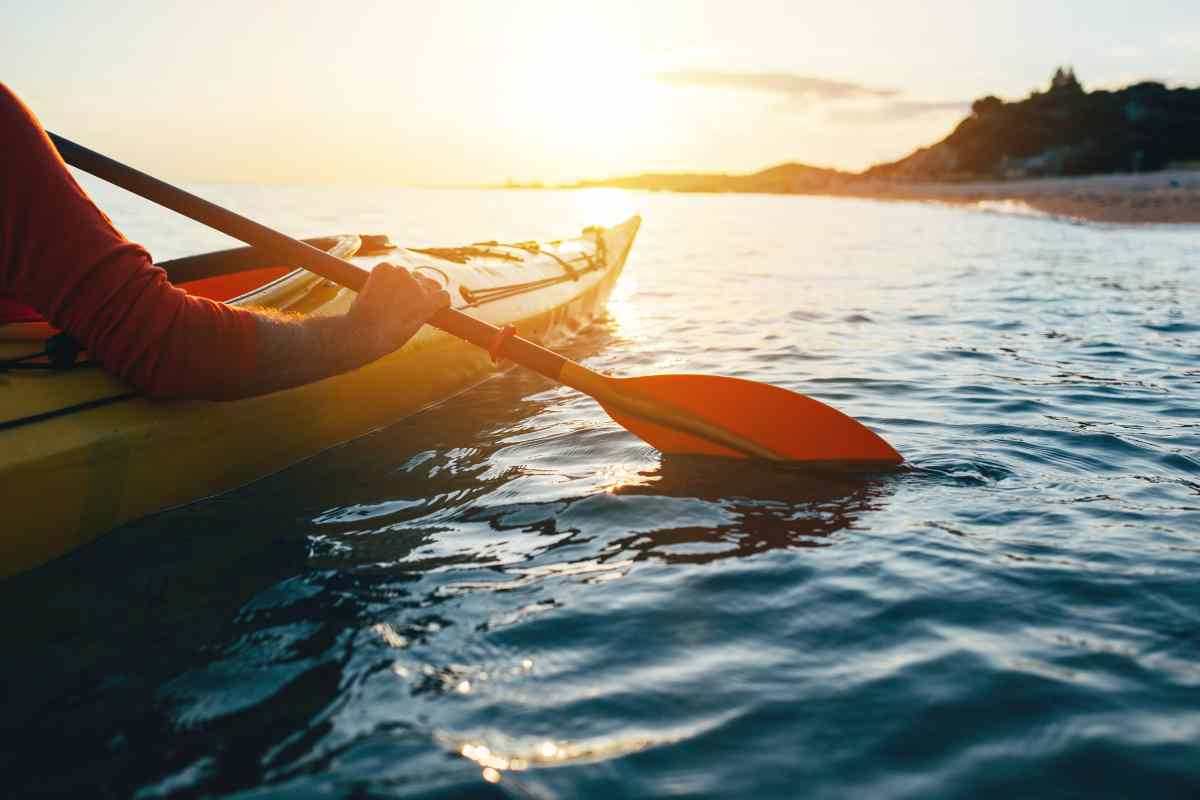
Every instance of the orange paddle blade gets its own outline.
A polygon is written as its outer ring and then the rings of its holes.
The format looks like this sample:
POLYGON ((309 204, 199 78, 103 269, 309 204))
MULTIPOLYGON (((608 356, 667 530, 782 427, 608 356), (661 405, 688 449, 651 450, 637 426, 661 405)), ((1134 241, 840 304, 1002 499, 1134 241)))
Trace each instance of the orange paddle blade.
POLYGON ((846 414, 809 397, 771 385, 729 377, 683 374, 611 379, 613 392, 659 407, 653 422, 602 400, 602 405, 614 420, 664 453, 713 455, 745 458, 749 454, 693 432, 712 425, 772 453, 771 457, 789 461, 864 462, 895 465, 904 461, 898 452, 874 432, 846 414), (671 418, 679 419, 690 432, 671 426, 671 418))

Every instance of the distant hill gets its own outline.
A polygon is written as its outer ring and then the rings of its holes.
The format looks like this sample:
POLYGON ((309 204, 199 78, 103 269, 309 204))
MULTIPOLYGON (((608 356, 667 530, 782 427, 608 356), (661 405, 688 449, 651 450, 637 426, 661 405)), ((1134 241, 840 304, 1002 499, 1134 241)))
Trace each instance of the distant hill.
POLYGON ((877 165, 857 174, 790 162, 748 175, 659 173, 580 182, 573 187, 612 187, 683 192, 731 192, 813 194, 870 194, 883 184, 980 180, 1161 170, 1172 163, 1200 161, 1200 88, 1169 88, 1158 82, 1143 82, 1115 91, 1085 91, 1071 69, 1059 68, 1046 92, 1035 92, 1022 101, 1006 102, 992 95, 973 102, 972 111, 945 139, 895 162, 877 165))
POLYGON ((821 193, 835 190, 854 176, 850 173, 793 163, 787 163, 751 174, 739 175, 698 173, 694 174, 668 173, 655 173, 601 180, 579 182, 573 186, 578 188, 599 187, 688 192, 799 193, 821 193))
POLYGON ((863 173, 866 177, 911 180, 952 180, 1038 176, 1059 176, 1160 170, 1173 162, 1200 160, 1200 89, 1169 88, 1158 82, 1143 82, 1115 91, 1084 91, 1071 69, 1058 69, 1047 92, 1035 92, 1023 100, 1007 103, 991 95, 974 102, 971 113, 945 139, 895 162, 874 166, 863 173))

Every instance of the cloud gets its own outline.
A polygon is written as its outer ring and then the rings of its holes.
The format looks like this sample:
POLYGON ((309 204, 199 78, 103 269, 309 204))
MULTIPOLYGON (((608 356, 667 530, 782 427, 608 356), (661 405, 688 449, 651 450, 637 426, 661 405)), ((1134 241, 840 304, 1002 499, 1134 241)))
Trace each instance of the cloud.
POLYGON ((886 98, 898 95, 899 90, 869 87, 858 83, 787 73, 748 73, 701 70, 681 70, 659 73, 656 77, 661 82, 677 86, 689 86, 709 88, 750 90, 772 93, 793 100, 807 99, 838 100, 856 98, 886 98))
POLYGON ((868 107, 835 110, 831 115, 838 120, 852 122, 891 122, 909 119, 929 114, 954 112, 964 114, 970 111, 971 101, 919 101, 897 100, 868 107))
POLYGON ((809 101, 837 102, 839 106, 829 111, 831 117, 841 121, 857 123, 877 123, 901 121, 928 115, 952 112, 966 114, 970 109, 971 101, 927 101, 900 99, 904 92, 898 89, 873 87, 852 82, 788 73, 749 73, 691 69, 660 73, 656 76, 659 81, 676 86, 757 91, 774 95, 783 99, 782 110, 802 110, 809 101))

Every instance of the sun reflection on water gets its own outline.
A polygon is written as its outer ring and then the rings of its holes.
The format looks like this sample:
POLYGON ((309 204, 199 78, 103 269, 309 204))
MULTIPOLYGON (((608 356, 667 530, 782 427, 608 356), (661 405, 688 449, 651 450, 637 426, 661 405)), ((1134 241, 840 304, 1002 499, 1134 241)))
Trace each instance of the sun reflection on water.
POLYGON ((474 762, 481 768, 483 779, 490 783, 498 783, 506 772, 511 773, 569 764, 594 763, 618 758, 652 748, 681 741, 719 727, 735 715, 726 713, 687 726, 657 733, 645 732, 631 735, 580 741, 556 740, 547 738, 524 740, 498 734, 484 736, 461 738, 445 735, 436 736, 443 746, 474 762))
POLYGON ((571 191, 571 200, 577 211, 579 218, 588 220, 590 224, 607 226, 620 223, 639 212, 639 205, 634 193, 624 189, 601 187, 578 189, 571 191))
POLYGON ((645 465, 634 463, 619 462, 605 465, 601 468, 597 477, 602 491, 612 494, 627 487, 636 486, 647 484, 650 480, 645 472, 645 465))
POLYGON ((607 307, 608 315, 615 326, 615 333, 622 338, 631 339, 636 339, 644 335, 643 319, 638 305, 633 299, 636 289, 635 280, 619 283, 608 303, 607 307))
POLYGON ((607 741, 574 743, 565 741, 557 742, 548 739, 507 752, 495 749, 478 741, 463 741, 457 748, 459 754, 482 767, 482 776, 488 783, 498 783, 502 778, 504 772, 524 772, 532 767, 547 766, 571 762, 603 760, 639 751, 660 743, 661 740, 651 737, 634 737, 607 741))

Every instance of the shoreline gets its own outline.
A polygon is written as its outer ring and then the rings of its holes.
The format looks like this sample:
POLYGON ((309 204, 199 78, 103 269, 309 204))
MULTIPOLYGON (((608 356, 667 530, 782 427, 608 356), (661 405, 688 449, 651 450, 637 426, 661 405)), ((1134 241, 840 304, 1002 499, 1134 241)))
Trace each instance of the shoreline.
POLYGON ((641 185, 629 185, 628 179, 545 186, 515 185, 485 187, 495 189, 559 189, 614 188, 637 191, 710 194, 731 193, 842 197, 890 201, 935 202, 976 206, 987 203, 1020 203, 1038 212, 1067 219, 1112 224, 1200 224, 1200 170, 1176 169, 1157 172, 956 182, 910 182, 861 177, 831 180, 816 186, 797 185, 790 189, 722 187, 719 181, 700 188, 676 188, 645 183, 641 185))
POLYGON ((1095 222, 1119 224, 1200 224, 1200 170, 1169 170, 1155 173, 1118 174, 954 183, 910 183, 888 182, 867 179, 829 192, 829 196, 847 196, 887 200, 944 202, 959 205, 978 205, 984 203, 1022 203, 1037 211, 1055 216, 1095 222))

